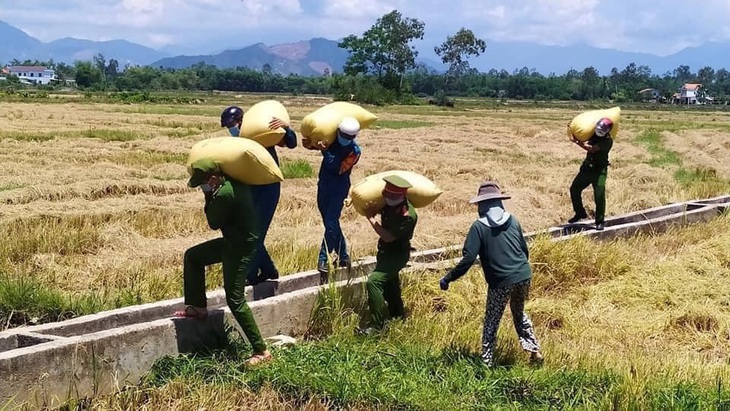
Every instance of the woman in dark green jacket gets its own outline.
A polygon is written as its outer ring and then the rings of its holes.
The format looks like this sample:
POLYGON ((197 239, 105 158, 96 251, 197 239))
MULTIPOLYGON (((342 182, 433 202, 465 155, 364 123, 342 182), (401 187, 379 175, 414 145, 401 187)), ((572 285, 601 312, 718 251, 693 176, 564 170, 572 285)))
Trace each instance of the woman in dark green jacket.
POLYGON ((440 280, 440 288, 447 291, 450 282, 454 281, 464 275, 479 257, 488 287, 487 301, 482 340, 482 359, 490 367, 494 365, 494 352, 498 327, 508 301, 509 302, 515 328, 523 349, 531 353, 531 360, 541 362, 542 358, 540 347, 531 322, 524 310, 524 304, 528 297, 532 274, 528 259, 529 251, 520 225, 516 217, 505 211, 502 200, 511 198, 501 193, 497 183, 486 181, 480 187, 478 193, 469 203, 478 204, 479 219, 474 222, 469 231, 463 248, 461 261, 440 280))

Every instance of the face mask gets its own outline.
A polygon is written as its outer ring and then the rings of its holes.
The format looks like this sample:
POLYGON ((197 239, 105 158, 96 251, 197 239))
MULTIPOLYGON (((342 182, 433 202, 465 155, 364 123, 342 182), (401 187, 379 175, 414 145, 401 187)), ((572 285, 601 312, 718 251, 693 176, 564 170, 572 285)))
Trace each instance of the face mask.
POLYGON ((240 128, 237 126, 232 127, 228 128, 230 134, 234 137, 238 137, 240 132, 240 128))
POLYGON ((385 197, 385 201, 388 206, 396 206, 404 202, 404 198, 402 197, 397 198, 385 197))
POLYGON ((353 140, 348 139, 338 136, 337 139, 339 143, 343 146, 347 146, 351 144, 353 140))

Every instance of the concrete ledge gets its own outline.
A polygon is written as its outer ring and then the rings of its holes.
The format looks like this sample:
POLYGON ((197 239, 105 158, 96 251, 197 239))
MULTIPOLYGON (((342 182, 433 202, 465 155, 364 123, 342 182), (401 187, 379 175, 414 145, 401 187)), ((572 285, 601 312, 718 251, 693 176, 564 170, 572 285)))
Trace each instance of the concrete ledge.
MULTIPOLYGON (((91 397, 119 389, 125 385, 138 383, 142 375, 150 369, 155 361, 165 356, 204 351, 225 346, 228 337, 226 331, 232 326, 240 332, 240 328, 227 308, 211 310, 206 321, 187 319, 161 319, 68 338, 45 339, 32 346, 22 346, 0 353, 0 405, 11 401, 18 405, 26 402, 35 407, 58 407, 71 398, 91 397)), ((345 280, 331 285, 315 286, 251 303, 251 307, 263 335, 302 335, 307 331, 320 292, 330 286, 350 294, 350 298, 359 298, 365 277, 352 280, 345 280)), ((14 335, 17 342, 30 335, 19 333, 14 335)))
MULTIPOLYGON (((54 336, 71 337, 154 320, 171 317, 174 311, 184 308, 184 302, 183 298, 168 300, 110 310, 83 316, 59 322, 43 324, 27 327, 20 327, 0 332, 0 352, 11 348, 6 348, 5 340, 20 332, 25 333, 37 333, 54 336)), ((290 293, 294 291, 320 285, 323 281, 321 274, 315 270, 284 276, 275 281, 268 281, 246 289, 246 297, 248 301, 256 301, 290 293)), ((369 257, 350 269, 344 268, 336 270, 333 274, 334 281, 339 281, 364 275, 375 267, 375 258, 369 257)), ((207 293, 209 309, 216 309, 226 305, 224 289, 218 289, 207 293)), ((13 345, 8 343, 7 347, 13 345)))
POLYGON ((623 238, 641 233, 660 232, 665 231, 671 227, 685 225, 693 223, 708 221, 717 217, 721 212, 717 205, 707 205, 686 212, 664 216, 640 222, 627 223, 611 226, 607 226, 603 231, 597 231, 591 226, 586 227, 583 231, 558 237, 553 240, 560 241, 568 240, 577 236, 581 235, 599 239, 608 239, 623 238))
POLYGON ((39 334, 31 332, 19 332, 17 333, 9 333, 1 337, 0 338, 0 352, 8 351, 31 346, 46 342, 62 339, 62 337, 59 337, 39 334))

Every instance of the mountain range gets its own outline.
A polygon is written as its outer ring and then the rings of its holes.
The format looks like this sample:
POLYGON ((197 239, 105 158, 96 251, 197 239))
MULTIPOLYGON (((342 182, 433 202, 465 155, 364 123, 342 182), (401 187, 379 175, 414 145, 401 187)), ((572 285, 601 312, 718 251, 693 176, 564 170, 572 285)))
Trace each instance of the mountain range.
MULTIPOLYGON (((185 68, 200 62, 223 68, 248 67, 260 70, 267 63, 274 72, 283 74, 320 75, 326 70, 340 72, 348 56, 347 51, 338 47, 338 41, 321 38, 268 46, 262 43, 209 54, 176 56, 124 40, 95 41, 66 38, 45 43, 0 20, 0 62, 8 62, 14 59, 22 61, 27 59, 50 60, 71 64, 76 60, 90 60, 99 52, 109 59, 114 58, 123 66, 127 64, 171 68, 185 68)), ((496 42, 488 41, 486 53, 471 60, 471 65, 481 71, 492 69, 511 71, 525 67, 546 74, 553 73, 562 74, 572 69, 580 71, 591 65, 605 76, 614 67, 621 70, 631 63, 649 66, 654 74, 660 75, 681 65, 688 65, 693 72, 705 66, 730 69, 730 43, 708 42, 696 47, 690 47, 667 56, 603 49, 581 44, 568 46, 552 46, 520 42, 496 42)), ((432 70, 441 71, 446 69, 427 45, 422 45, 418 62, 432 70)))
POLYGON ((127 64, 136 65, 145 65, 168 56, 168 54, 137 44, 124 40, 94 41, 71 38, 64 38, 45 43, 31 36, 19 29, 0 20, 0 62, 7 63, 15 59, 22 61, 28 59, 46 61, 52 59, 56 62, 63 62, 70 64, 77 60, 92 60, 94 55, 101 53, 108 59, 113 58, 117 60, 122 67, 127 64))

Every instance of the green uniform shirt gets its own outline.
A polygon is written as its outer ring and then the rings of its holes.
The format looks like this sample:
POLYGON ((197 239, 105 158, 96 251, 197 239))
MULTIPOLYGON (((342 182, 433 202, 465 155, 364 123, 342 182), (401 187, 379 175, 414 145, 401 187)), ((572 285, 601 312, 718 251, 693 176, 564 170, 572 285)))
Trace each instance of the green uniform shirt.
POLYGON ((412 238, 418 217, 415 209, 411 203, 407 201, 405 206, 407 210, 404 214, 404 206, 399 205, 395 207, 386 206, 381 212, 381 223, 382 227, 394 236, 395 240, 389 243, 384 242, 381 238, 378 243, 378 251, 392 251, 397 252, 410 251, 410 241, 412 238))
POLYGON ((610 165, 609 158, 609 153, 613 144, 613 139, 608 135, 601 137, 594 134, 588 141, 588 144, 592 146, 599 147, 598 151, 594 153, 587 153, 586 158, 583 163, 582 167, 588 171, 602 171, 610 165))
POLYGON ((206 197, 205 214, 210 228, 214 230, 220 229, 224 238, 229 245, 235 249, 244 249, 247 243, 257 241, 257 224, 253 202, 249 186, 233 179, 227 179, 216 192, 206 197))

